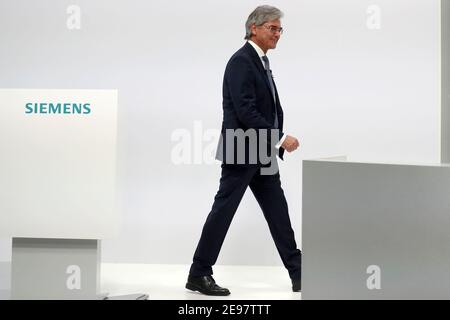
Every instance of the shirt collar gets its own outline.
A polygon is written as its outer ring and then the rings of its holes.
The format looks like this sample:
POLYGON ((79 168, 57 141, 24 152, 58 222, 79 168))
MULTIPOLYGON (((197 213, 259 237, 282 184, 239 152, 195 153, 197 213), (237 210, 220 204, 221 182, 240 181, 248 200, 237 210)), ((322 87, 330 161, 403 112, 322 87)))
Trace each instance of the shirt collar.
POLYGON ((264 51, 255 43, 251 40, 248 40, 248 44, 249 42, 254 48, 258 54, 261 59, 264 55, 265 57, 264 51))

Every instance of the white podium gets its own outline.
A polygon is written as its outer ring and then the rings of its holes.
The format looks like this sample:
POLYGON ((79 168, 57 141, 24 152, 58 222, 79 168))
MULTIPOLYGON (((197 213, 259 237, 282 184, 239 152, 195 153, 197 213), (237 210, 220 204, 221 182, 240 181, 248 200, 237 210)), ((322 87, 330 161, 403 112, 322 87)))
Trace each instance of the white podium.
POLYGON ((118 235, 120 221, 116 203, 116 148, 117 126, 117 90, 37 90, 8 89, 0 91, 0 237, 12 237, 12 272, 11 299, 98 299, 100 294, 100 240, 118 235))
POLYGON ((450 294, 450 164, 379 163, 361 162, 332 159, 303 161, 303 188, 302 192, 303 242, 302 299, 450 299, 450 294))

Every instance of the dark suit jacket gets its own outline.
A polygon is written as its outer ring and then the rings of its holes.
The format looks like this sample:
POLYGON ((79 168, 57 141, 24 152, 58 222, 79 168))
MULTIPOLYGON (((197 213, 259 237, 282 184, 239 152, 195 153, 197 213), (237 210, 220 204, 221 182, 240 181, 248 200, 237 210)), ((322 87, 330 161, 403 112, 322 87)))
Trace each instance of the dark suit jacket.
POLYGON ((251 44, 248 42, 231 57, 226 67, 223 83, 223 118, 220 141, 215 158, 227 164, 254 164, 253 158, 249 155, 256 150, 258 154, 256 164, 264 164, 268 162, 260 158, 260 146, 265 143, 264 149, 274 155, 278 153, 279 157, 283 159, 284 148, 277 150, 274 147, 279 141, 283 135, 283 113, 276 88, 274 99, 267 76, 260 58, 251 44), (236 129, 241 129, 246 133, 250 131, 256 132, 257 143, 251 144, 251 139, 245 139, 245 163, 238 162, 237 153, 238 147, 235 139, 233 151, 230 156, 230 142, 226 132, 228 128, 237 132, 236 129), (270 131, 274 128, 275 108, 277 108, 279 131, 270 131))

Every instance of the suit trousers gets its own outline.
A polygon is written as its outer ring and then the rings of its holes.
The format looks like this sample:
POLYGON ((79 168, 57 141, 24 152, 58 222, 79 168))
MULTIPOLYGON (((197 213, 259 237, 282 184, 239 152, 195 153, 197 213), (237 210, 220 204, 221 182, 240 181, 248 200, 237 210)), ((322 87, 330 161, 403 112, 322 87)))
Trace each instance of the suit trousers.
POLYGON ((213 275, 212 267, 216 262, 225 237, 240 202, 248 186, 249 186, 261 208, 282 261, 289 273, 290 278, 298 280, 301 276, 301 252, 297 247, 288 212, 288 206, 281 185, 279 172, 272 175, 262 175, 260 166, 251 166, 222 164, 222 170, 219 189, 215 197, 213 206, 205 222, 199 242, 195 252, 189 275, 195 276, 213 275))

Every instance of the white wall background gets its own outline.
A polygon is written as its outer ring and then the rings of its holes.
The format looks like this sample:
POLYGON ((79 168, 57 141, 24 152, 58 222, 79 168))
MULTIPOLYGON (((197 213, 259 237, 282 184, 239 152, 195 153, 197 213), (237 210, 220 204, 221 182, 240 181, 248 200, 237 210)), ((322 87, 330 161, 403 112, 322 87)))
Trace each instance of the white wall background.
MULTIPOLYGON (((119 185, 124 222, 121 237, 103 241, 103 260, 109 262, 190 264, 204 222, 218 187, 220 168, 218 164, 174 165, 171 160, 171 150, 177 144, 170 139, 173 131, 184 128, 194 132, 194 121, 200 121, 203 129, 219 129, 221 122, 221 92, 223 72, 228 58, 244 44, 244 23, 248 15, 261 2, 251 0, 195 1, 131 0, 70 0, 0 0, 0 88, 119 89, 119 185), (81 30, 68 30, 66 8, 72 3, 81 7, 81 30)), ((283 25, 286 30, 276 50, 269 53, 286 118, 285 130, 301 140, 301 149, 288 157, 281 167, 282 180, 298 242, 301 246, 301 159, 346 154, 356 159, 383 161, 439 162, 440 53, 440 13, 438 0, 275 0, 270 3, 285 11, 283 25), (366 11, 371 4, 381 8, 381 29, 371 31, 366 24, 370 16, 366 11)), ((282 265, 262 214, 249 191, 244 198, 226 238, 218 264, 243 264, 282 265)), ((10 239, 1 239, 0 244, 0 260, 10 260, 10 239)))

